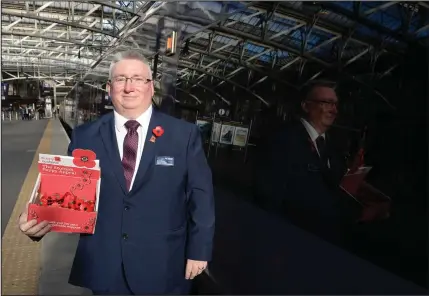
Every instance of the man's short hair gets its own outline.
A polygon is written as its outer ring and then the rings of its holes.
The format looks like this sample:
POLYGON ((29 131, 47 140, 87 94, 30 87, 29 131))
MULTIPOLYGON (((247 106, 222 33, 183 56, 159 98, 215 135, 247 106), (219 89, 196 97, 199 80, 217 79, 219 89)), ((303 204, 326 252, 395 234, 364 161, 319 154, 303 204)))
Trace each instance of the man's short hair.
POLYGON ((148 61, 143 54, 136 50, 127 50, 129 51, 124 51, 118 52, 114 55, 113 56, 110 66, 109 71, 109 79, 112 79, 113 66, 114 68, 115 64, 123 60, 127 59, 131 59, 140 61, 147 65, 150 77, 147 78, 152 78, 152 72, 148 61))
POLYGON ((300 98, 301 96, 301 103, 310 99, 310 97, 309 97, 313 90, 318 87, 326 87, 330 88, 335 89, 336 85, 334 82, 325 80, 312 80, 304 85, 301 91, 300 98))

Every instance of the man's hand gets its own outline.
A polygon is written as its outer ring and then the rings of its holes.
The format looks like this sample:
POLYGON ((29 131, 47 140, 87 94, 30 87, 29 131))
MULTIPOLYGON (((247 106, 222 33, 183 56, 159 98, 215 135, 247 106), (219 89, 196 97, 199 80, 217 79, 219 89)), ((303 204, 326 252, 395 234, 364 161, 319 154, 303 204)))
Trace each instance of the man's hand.
POLYGON ((195 278, 196 276, 200 274, 205 270, 207 266, 207 262, 205 261, 200 261, 192 260, 188 259, 187 261, 185 277, 187 280, 191 279, 191 280, 195 278))
POLYGON ((33 220, 27 221, 28 217, 27 213, 28 205, 27 206, 24 212, 20 215, 19 220, 19 229, 26 235, 32 237, 42 237, 47 233, 50 231, 50 226, 48 222, 46 221, 42 221, 41 223, 37 224, 37 220, 33 220))

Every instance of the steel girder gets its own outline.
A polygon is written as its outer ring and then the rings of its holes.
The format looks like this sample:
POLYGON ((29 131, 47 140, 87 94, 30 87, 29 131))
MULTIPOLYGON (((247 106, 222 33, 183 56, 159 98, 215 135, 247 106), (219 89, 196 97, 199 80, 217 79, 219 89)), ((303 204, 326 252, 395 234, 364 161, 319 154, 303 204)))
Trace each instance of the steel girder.
MULTIPOLYGON (((222 44, 213 45, 213 36, 206 38, 206 44, 195 44, 191 41, 191 45, 200 47, 199 49, 189 45, 189 52, 193 51, 197 53, 190 55, 188 59, 198 56, 200 54, 217 58, 215 61, 209 61, 202 63, 200 59, 198 63, 203 68, 211 67, 216 63, 228 61, 234 64, 238 64, 241 66, 228 73, 223 73, 228 79, 245 69, 267 73, 259 80, 262 82, 270 76, 276 76, 280 77, 277 72, 281 72, 301 60, 308 60, 313 61, 321 65, 321 69, 338 67, 337 63, 330 63, 310 54, 319 48, 327 46, 339 39, 343 36, 334 35, 320 43, 305 51, 305 45, 302 45, 302 49, 294 48, 288 45, 278 43, 270 40, 282 35, 286 35, 292 30, 288 29, 264 38, 221 26, 210 28, 211 32, 206 35, 213 34, 220 36, 227 37, 234 41, 227 44, 222 44), (249 55, 243 63, 243 46, 241 50, 229 51, 225 49, 234 45, 237 50, 237 43, 251 43, 255 46, 259 46, 265 48, 261 52, 253 55, 249 55), (264 68, 257 68, 248 62, 257 60, 258 56, 269 53, 274 51, 274 57, 272 62, 264 68), (289 57, 285 63, 276 65, 276 60, 275 56, 278 51, 289 52, 289 57), (228 57, 217 54, 216 52, 224 52, 228 57), (230 57, 235 54, 233 58, 230 57)), ((368 46, 362 48, 359 52, 348 60, 343 64, 349 64, 365 54, 369 51, 368 46)), ((189 66, 181 71, 186 75, 190 75, 189 66)), ((293 26, 293 28, 300 28, 306 24, 298 23, 293 26)), ((200 37, 193 40, 204 39, 201 32, 200 37)), ((185 16, 181 20, 188 20, 185 16)), ((345 42, 351 42, 347 38, 345 42)), ((198 78, 204 78, 203 74, 198 78)), ((304 38, 302 43, 307 42, 304 38)), ((222 82, 215 86, 223 84, 222 82)))
MULTIPOLYGON (((362 20, 353 18, 347 13, 343 13, 343 18, 337 21, 329 15, 341 16, 340 10, 325 5, 316 9, 298 8, 298 2, 285 3, 281 2, 273 3, 256 2, 246 3, 236 10, 228 10, 228 3, 223 3, 221 13, 210 8, 211 2, 177 4, 186 7, 199 7, 199 11, 192 10, 192 15, 169 15, 161 11, 166 4, 162 2, 127 1, 128 7, 123 1, 116 4, 107 1, 71 2, 66 4, 25 1, 3 1, 2 32, 2 55, 9 70, 21 67, 31 74, 37 66, 44 71, 60 65, 76 78, 97 77, 106 79, 110 54, 121 48, 138 48, 150 56, 156 53, 145 48, 146 41, 154 38, 154 19, 161 17, 182 23, 184 27, 180 46, 187 40, 189 54, 180 56, 178 67, 179 78, 200 86, 207 77, 216 77, 220 82, 209 88, 213 89, 225 83, 241 87, 256 97, 266 101, 251 89, 264 82, 274 81, 283 84, 291 84, 284 74, 297 71, 304 81, 318 77, 325 71, 332 69, 347 72, 343 69, 360 59, 366 59, 371 70, 382 55, 392 56, 392 61, 400 61, 404 49, 384 39, 367 36, 356 29, 362 20), (246 71, 249 77, 257 75, 252 83, 236 79, 238 74, 246 71), (34 57, 25 57, 31 53, 34 57), (50 22, 45 22, 48 17, 50 22)), ((365 18, 394 7, 398 3, 390 2, 365 10, 361 9, 360 2, 356 2, 353 7, 362 12, 360 18, 365 18)), ((415 36, 429 27, 424 23, 411 35, 415 36)), ((423 9, 428 9, 423 3, 418 4, 423 9)), ((388 69, 397 67, 394 62, 388 69)))
POLYGON ((140 11, 146 9, 149 2, 143 1, 132 1, 132 9, 106 1, 70 1, 66 2, 20 1, 2 1, 2 65, 10 70, 12 65, 19 69, 31 72, 35 66, 43 71, 57 67, 62 67, 73 73, 75 77, 80 78, 88 72, 88 67, 94 64, 103 52, 109 50, 109 44, 130 27, 131 20, 135 21, 140 11), (27 57, 31 52, 31 58, 27 57))
MULTIPOLYGON (((319 12, 314 13, 298 11, 282 5, 276 5, 271 11, 267 8, 268 4, 255 2, 255 5, 249 7, 247 15, 210 27, 207 22, 184 16, 180 20, 194 22, 205 28, 205 30, 200 30, 197 35, 190 39, 190 43, 186 48, 191 54, 182 59, 191 60, 195 67, 199 67, 215 73, 220 73, 229 79, 243 70, 254 71, 254 66, 258 66, 258 72, 275 73, 277 80, 283 76, 279 72, 288 68, 298 62, 311 61, 321 65, 319 69, 309 76, 309 80, 314 79, 319 76, 327 69, 336 69, 341 70, 365 56, 369 65, 368 72, 374 71, 375 65, 382 54, 390 55, 392 65, 382 72, 386 73, 397 67, 396 62, 400 62, 403 57, 404 49, 388 42, 383 38, 376 39, 357 33, 354 29, 357 25, 343 27, 320 16, 327 12, 319 12), (290 36, 292 32, 303 28, 304 36, 301 40, 301 48, 290 46, 292 39, 273 42, 272 40, 282 35, 290 36), (296 22, 290 24, 286 30, 269 32, 267 22, 272 20, 272 16, 296 22), (317 36, 323 32, 331 35, 327 38, 307 49, 308 41, 315 29, 318 30, 317 36), (330 61, 320 57, 317 53, 319 48, 334 49, 334 58, 330 61), (244 55, 244 45, 263 48, 252 55, 244 55), (265 63, 258 60, 258 56, 272 54, 271 61, 265 63), (281 58, 277 54, 282 51, 288 53, 289 57, 280 62, 281 58), (258 24, 242 21, 259 16, 258 24), (213 41, 219 36, 226 41, 213 41), (255 32, 259 24, 261 28, 261 33, 255 32), (241 22, 241 30, 237 30, 238 26, 232 27, 241 22), (226 64, 240 65, 240 67, 231 67, 226 64)), ((390 2, 362 12, 367 17, 379 11, 395 5, 397 2, 390 2)), ((180 71, 182 78, 195 75, 194 69, 184 66, 180 71)), ((265 80, 271 75, 266 75, 250 86, 250 89, 265 80)), ((427 29, 429 25, 425 24, 415 31, 414 35, 427 29)), ((201 83, 206 75, 202 74, 197 78, 196 82, 201 83)), ((356 80, 354 74, 345 72, 346 77, 356 80)), ((302 73, 305 62, 300 64, 298 71, 302 73)), ((215 87, 225 83, 219 82, 215 87)))

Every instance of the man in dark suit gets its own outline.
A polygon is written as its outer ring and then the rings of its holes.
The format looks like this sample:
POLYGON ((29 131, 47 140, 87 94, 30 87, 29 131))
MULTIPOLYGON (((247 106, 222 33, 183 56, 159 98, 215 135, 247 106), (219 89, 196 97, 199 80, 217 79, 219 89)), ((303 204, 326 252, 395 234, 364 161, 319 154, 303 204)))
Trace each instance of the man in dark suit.
POLYGON ((291 221, 297 225, 325 238, 332 240, 339 239, 343 213, 343 207, 339 192, 339 183, 345 171, 345 165, 342 160, 341 154, 335 148, 328 134, 330 128, 336 119, 338 99, 335 91, 330 83, 322 82, 314 82, 303 89, 301 107, 302 111, 299 119, 287 125, 275 136, 270 153, 266 155, 269 165, 269 172, 271 187, 268 198, 272 209, 277 209, 291 221))
MULTIPOLYGON (((151 107, 154 90, 150 68, 142 55, 132 51, 117 54, 111 64, 107 89, 116 110, 93 122, 74 128, 68 154, 77 148, 93 150, 100 161, 101 171, 101 188, 96 229, 94 235, 81 235, 70 277, 71 284, 88 288, 95 294, 189 294, 190 281, 204 270, 211 259, 215 217, 211 172, 206 160, 197 126, 163 114, 151 107)), ((20 218, 20 230, 32 237, 41 237, 49 231, 49 226, 45 221, 36 226, 34 221, 27 222, 26 212, 20 218)))

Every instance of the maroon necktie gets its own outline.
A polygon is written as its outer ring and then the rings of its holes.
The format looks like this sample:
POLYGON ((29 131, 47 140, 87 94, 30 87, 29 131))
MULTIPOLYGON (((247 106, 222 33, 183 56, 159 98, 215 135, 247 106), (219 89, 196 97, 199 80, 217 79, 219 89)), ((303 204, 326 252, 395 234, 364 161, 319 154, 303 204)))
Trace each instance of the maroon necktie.
POLYGON ((135 169, 138 144, 138 136, 137 129, 140 125, 136 120, 130 120, 125 123, 125 127, 126 127, 128 131, 125 137, 123 147, 123 154, 122 163, 124 170, 124 174, 128 191, 130 190, 132 180, 135 169))
POLYGON ((323 136, 319 136, 316 140, 316 144, 318 149, 319 155, 323 165, 324 165, 324 169, 328 167, 328 158, 326 146, 326 141, 324 137, 323 136))

